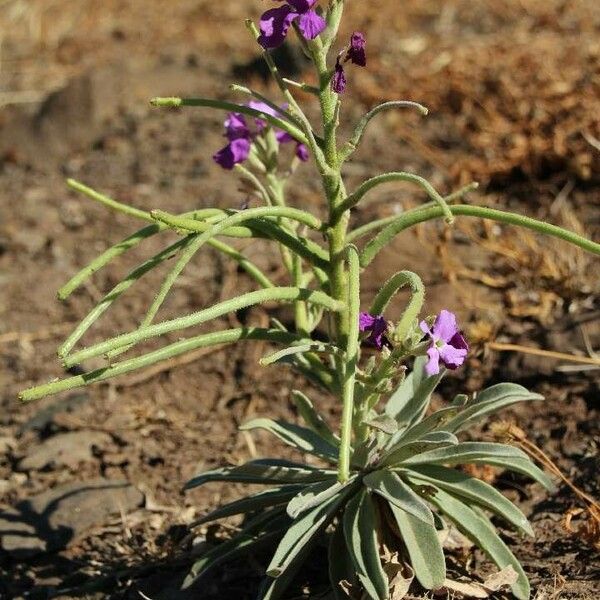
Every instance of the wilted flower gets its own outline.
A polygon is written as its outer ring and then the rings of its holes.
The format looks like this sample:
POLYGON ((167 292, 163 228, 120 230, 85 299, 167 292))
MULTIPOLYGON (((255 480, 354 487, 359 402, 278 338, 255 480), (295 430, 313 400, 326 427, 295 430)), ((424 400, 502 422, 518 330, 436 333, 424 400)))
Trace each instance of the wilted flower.
POLYGON ((436 319, 432 328, 430 329, 426 322, 422 321, 420 325, 421 330, 431 339, 431 345, 427 352, 429 359, 425 368, 427 374, 431 376, 439 373, 440 369, 440 360, 447 369, 456 369, 463 364, 469 349, 468 345, 462 334, 458 328, 455 314, 446 310, 442 310, 436 319))
POLYGON ((335 67, 334 73, 332 79, 332 90, 337 94, 343 93, 346 87, 347 82, 344 69, 338 56, 335 67))
POLYGON ((366 39, 363 33, 357 31, 352 34, 351 38, 350 47, 347 52, 346 61, 349 60, 354 64, 362 67, 366 67, 366 53, 365 49, 366 43, 366 39))
POLYGON ((357 31, 352 34, 349 45, 338 55, 335 66, 331 82, 332 89, 336 94, 340 94, 345 91, 347 80, 342 62, 342 58, 345 52, 345 58, 343 62, 351 61, 354 64, 363 67, 367 65, 366 52, 366 39, 363 33, 357 31))
POLYGON ((313 8, 318 0, 287 0, 283 6, 268 10, 260 17, 260 34, 258 41, 261 46, 266 49, 276 48, 283 43, 291 25, 296 21, 301 34, 307 39, 315 39, 326 27, 326 22, 313 8))
POLYGON ((385 318, 381 315, 372 315, 366 312, 360 312, 359 317, 359 332, 368 332, 369 336, 365 340, 374 346, 380 351, 387 342, 386 334, 388 326, 385 318))
MULTIPOLYGON (((225 136, 230 141, 226 146, 213 155, 213 160, 225 169, 231 170, 237 164, 244 162, 249 156, 253 139, 267 127, 267 122, 260 118, 255 118, 256 133, 252 133, 244 116, 239 113, 230 113, 224 123, 225 129, 225 136)), ((281 144, 292 142, 296 142, 296 155, 300 160, 306 161, 310 158, 307 147, 296 140, 288 133, 279 129, 275 129, 276 140, 281 144)), ((250 101, 247 106, 266 115, 275 116, 281 116, 277 111, 265 103, 257 101, 250 101)), ((288 106, 284 106, 281 110, 285 110, 288 106)))

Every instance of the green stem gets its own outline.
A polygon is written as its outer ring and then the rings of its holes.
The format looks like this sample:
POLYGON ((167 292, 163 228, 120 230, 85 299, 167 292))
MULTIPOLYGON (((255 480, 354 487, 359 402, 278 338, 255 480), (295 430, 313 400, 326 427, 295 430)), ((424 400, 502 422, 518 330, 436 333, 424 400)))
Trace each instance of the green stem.
MULTIPOLYGON (((394 222, 398 219, 399 215, 398 214, 368 222, 350 232, 348 236, 348 242, 353 243, 362 237, 375 230, 380 229, 394 222)), ((462 198, 468 193, 479 188, 479 183, 473 182, 444 197, 445 202, 448 204, 462 198)), ((401 213, 403 216, 417 212, 421 210, 437 206, 437 202, 432 201, 418 206, 401 213)))
MULTIPOLYGON (((557 226, 522 215, 490 208, 466 205, 457 205, 449 207, 454 216, 466 216, 492 220, 497 222, 520 226, 542 234, 561 239, 594 254, 600 255, 600 245, 575 233, 557 226)), ((444 215, 444 211, 438 206, 404 214, 399 216, 366 245, 361 254, 361 264, 364 268, 369 265, 377 254, 392 241, 394 237, 403 231, 417 224, 438 218, 444 215)))
POLYGON ((349 328, 347 340, 342 391, 343 408, 341 424, 338 475, 339 481, 343 483, 349 479, 350 471, 350 458, 352 439, 355 383, 359 354, 359 322, 360 300, 360 271, 358 250, 353 246, 349 246, 347 251, 349 276, 348 283, 347 309, 349 318, 349 328))
POLYGON ((442 209, 448 223, 453 222, 453 216, 445 200, 426 179, 415 174, 403 172, 393 172, 384 174, 371 178, 362 184, 338 206, 335 215, 338 219, 344 212, 349 210, 359 203, 367 193, 376 187, 383 184, 399 181, 404 181, 414 183, 423 188, 431 198, 442 209))
POLYGON ((429 110, 424 106, 418 103, 409 101, 389 101, 381 104, 375 107, 364 116, 358 124, 351 138, 344 147, 340 154, 342 162, 346 161, 358 147, 364 135, 366 129, 371 120, 381 112, 394 109, 412 108, 417 110, 421 115, 426 116, 429 110))
POLYGON ((155 351, 142 356, 115 363, 109 366, 98 369, 91 372, 25 390, 19 394, 19 399, 26 401, 33 401, 47 396, 99 382, 143 368, 181 355, 197 349, 215 345, 231 343, 244 340, 264 340, 284 344, 290 344, 301 339, 296 335, 276 329, 246 328, 239 328, 230 330, 205 334, 177 342, 155 351))
POLYGON ((308 140, 304 133, 297 127, 288 121, 280 118, 276 116, 268 115, 259 111, 243 105, 224 101, 200 98, 186 98, 171 97, 167 98, 155 98, 150 101, 152 105, 158 107, 178 107, 185 106, 204 107, 220 109, 226 111, 240 113, 269 122, 272 125, 287 132, 300 142, 308 144, 308 140))
POLYGON ((298 300, 303 300, 323 306, 329 310, 336 312, 344 308, 342 303, 319 291, 289 287, 278 287, 250 292, 212 306, 206 309, 181 317, 156 324, 127 333, 86 348, 65 358, 64 362, 65 366, 70 367, 87 359, 106 354, 118 348, 135 344, 172 332, 181 330, 196 326, 224 315, 245 308, 270 301, 291 302, 298 300))

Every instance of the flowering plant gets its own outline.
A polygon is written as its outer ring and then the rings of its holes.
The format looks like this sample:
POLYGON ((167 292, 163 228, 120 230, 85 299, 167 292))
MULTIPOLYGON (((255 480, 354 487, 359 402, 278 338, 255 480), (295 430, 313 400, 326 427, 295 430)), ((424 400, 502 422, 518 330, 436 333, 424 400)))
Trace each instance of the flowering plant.
POLYGON ((529 598, 529 585, 523 569, 496 532, 487 514, 493 513, 526 534, 533 533, 524 515, 493 487, 454 468, 463 463, 496 465, 522 473, 551 488, 552 482, 522 451, 507 445, 460 440, 456 435, 479 419, 516 402, 542 399, 516 384, 496 384, 470 399, 461 395, 439 411, 429 411, 431 395, 446 372, 464 363, 469 347, 452 312, 445 310, 433 318, 419 320, 426 291, 418 274, 406 270, 396 273, 380 289, 368 311, 361 312, 361 273, 393 238, 416 224, 441 218, 450 226, 456 217, 477 217, 517 225, 564 240, 599 255, 600 246, 570 231, 514 213, 456 202, 477 186, 471 185, 444 197, 419 175, 399 171, 375 176, 348 193, 341 170, 357 149, 371 120, 384 110, 413 109, 425 115, 428 110, 413 101, 384 102, 364 115, 347 142, 339 143, 338 129, 342 95, 348 85, 347 63, 363 69, 367 64, 367 43, 364 34, 355 31, 347 44, 337 42, 345 0, 330 0, 326 8, 314 0, 279 0, 279 5, 264 12, 258 25, 247 22, 284 100, 273 101, 254 90, 236 84, 232 90, 251 99, 237 103, 207 99, 157 98, 151 102, 158 107, 196 106, 224 110, 227 144, 212 157, 217 164, 240 175, 252 186, 262 205, 239 209, 199 208, 177 216, 158 209, 148 212, 120 203, 70 179, 69 185, 106 206, 149 223, 96 258, 58 292, 64 299, 98 270, 150 237, 171 229, 182 237, 134 269, 92 309, 58 350, 66 368, 103 356, 107 364, 94 370, 23 391, 20 397, 30 400, 115 377, 198 348, 247 340, 264 340, 284 347, 262 358, 261 364, 284 363, 293 367, 342 403, 340 430, 328 424, 305 393, 292 391, 292 400, 305 426, 262 418, 244 424, 242 429, 265 429, 296 450, 319 458, 319 466, 276 459, 263 459, 199 474, 187 484, 188 489, 213 481, 267 484, 275 487, 221 507, 196 523, 242 514, 246 516, 238 535, 201 556, 185 583, 190 586, 216 565, 265 545, 275 547, 260 597, 273 600, 282 594, 319 538, 328 542, 331 589, 337 599, 357 592, 375 600, 389 598, 391 559, 413 573, 423 588, 436 591, 447 582, 443 540, 452 524, 486 552, 500 568, 513 568, 512 591, 517 598, 529 598), (178 277, 200 249, 208 245, 232 259, 256 282, 258 289, 177 318, 156 322, 157 313, 178 277), (177 257, 137 329, 77 350, 74 346, 105 311, 141 277, 173 256, 177 257), (293 303, 295 325, 289 329, 273 319, 270 327, 240 327, 191 336, 136 357, 116 360, 118 356, 145 341, 200 325, 231 312, 266 302, 293 303), (351 222, 352 209, 371 191, 383 183, 405 180, 421 188, 431 200, 426 205, 355 228, 351 222), (316 164, 324 192, 325 219, 286 203, 286 184, 301 162, 311 159, 316 164), (281 45, 292 29, 316 69, 316 86, 282 78, 268 50, 281 45), (259 267, 222 238, 262 238, 278 245, 290 284, 276 286, 259 267), (399 290, 407 286, 411 295, 398 322, 392 323, 383 316, 399 290), (311 123, 293 92, 300 91, 318 100, 322 121, 319 127, 311 123), (295 144, 295 155, 283 169, 284 144, 295 144), (370 359, 363 358, 361 349, 371 347, 370 359))

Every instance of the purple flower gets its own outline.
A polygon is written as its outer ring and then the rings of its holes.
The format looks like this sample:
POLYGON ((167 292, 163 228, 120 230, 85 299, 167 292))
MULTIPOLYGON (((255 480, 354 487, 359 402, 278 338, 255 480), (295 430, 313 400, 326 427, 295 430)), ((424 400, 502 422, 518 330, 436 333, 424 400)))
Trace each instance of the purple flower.
POLYGON ((360 32, 356 31, 351 35, 350 43, 345 49, 341 51, 337 58, 331 82, 332 89, 336 94, 340 94, 344 92, 346 87, 347 81, 342 62, 342 56, 347 53, 343 62, 351 61, 354 64, 362 67, 366 67, 367 62, 365 49, 366 45, 366 37, 360 32))
MULTIPOLYGON (((267 121, 257 116, 254 120, 256 131, 252 132, 243 114, 239 113, 229 113, 224 123, 225 131, 225 137, 229 140, 229 144, 213 155, 213 160, 225 169, 230 170, 237 164, 244 162, 249 155, 253 139, 262 133, 268 125, 267 121)), ((274 128, 277 141, 281 144, 292 142, 296 143, 296 155, 303 163, 309 159, 309 152, 305 145, 299 142, 288 133, 280 129, 274 128)), ((265 103, 253 100, 248 102, 247 106, 266 115, 286 118, 279 111, 265 103)), ((283 105, 280 110, 284 111, 287 109, 287 105, 283 105)))
POLYGON ((388 326, 385 318, 381 315, 372 315, 366 312, 360 312, 359 317, 359 332, 368 332, 369 334, 366 341, 377 348, 380 351, 387 342, 386 334, 388 326))
POLYGON ((297 21, 298 28, 306 39, 314 39, 327 27, 324 19, 312 9, 318 0, 287 0, 286 5, 268 10, 260 17, 260 35, 257 42, 265 49, 275 48, 281 45, 284 41, 292 22, 297 21))
POLYGON ((239 113, 230 113, 224 124, 226 131, 225 136, 231 141, 238 139, 250 139, 250 132, 245 119, 243 115, 239 113))
POLYGON ((367 62, 365 49, 366 43, 366 39, 363 33, 357 31, 352 34, 350 45, 346 57, 346 61, 350 60, 354 64, 365 68, 367 62))
POLYGON ((446 310, 442 310, 436 319, 432 328, 430 329, 426 322, 422 321, 420 325, 421 330, 431 339, 431 345, 427 352, 429 359, 426 365, 425 370, 429 376, 438 374, 440 371, 440 360, 447 369, 456 369, 463 364, 469 349, 468 345, 462 334, 458 328, 455 314, 446 310))
POLYGON ((334 72, 331 83, 332 89, 336 94, 340 94, 344 92, 346 87, 347 82, 343 66, 340 61, 339 56, 336 63, 334 72))
POLYGON ((223 168, 227 170, 231 170, 237 164, 244 162, 248 157, 250 152, 251 142, 249 139, 241 138, 233 140, 226 146, 213 155, 213 160, 223 168))

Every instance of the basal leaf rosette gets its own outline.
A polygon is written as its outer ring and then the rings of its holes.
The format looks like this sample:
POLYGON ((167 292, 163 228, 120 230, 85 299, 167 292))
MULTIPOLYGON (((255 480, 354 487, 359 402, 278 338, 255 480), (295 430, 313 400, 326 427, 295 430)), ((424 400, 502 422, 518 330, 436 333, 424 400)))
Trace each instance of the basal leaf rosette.
POLYGON ((348 597, 344 589, 362 590, 366 597, 376 600, 389 598, 390 583, 383 550, 396 552, 404 563, 411 567, 419 584, 428 591, 443 588, 447 572, 443 544, 450 527, 455 527, 502 569, 512 566, 518 577, 511 590, 517 599, 526 600, 530 595, 529 582, 517 559, 499 535, 489 517, 494 516, 524 535, 534 535, 526 516, 494 487, 458 469, 463 464, 491 465, 526 475, 551 490, 553 485, 549 477, 520 449, 505 444, 463 441, 460 433, 485 417, 519 402, 543 399, 518 384, 506 383, 491 386, 466 403, 463 396, 433 413, 428 412, 431 395, 447 369, 429 376, 431 356, 416 358, 413 370, 389 397, 381 412, 368 417, 373 426, 367 439, 352 449, 350 478, 342 484, 338 479, 339 440, 307 397, 298 390, 292 397, 305 426, 263 418, 254 419, 242 426, 243 430, 263 429, 298 451, 319 458, 322 467, 282 460, 257 459, 236 467, 226 467, 198 475, 187 484, 188 489, 216 481, 264 484, 267 489, 220 507, 197 522, 196 525, 235 515, 246 515, 238 535, 208 551, 195 563, 186 580, 185 587, 195 584, 218 565, 262 548, 276 549, 268 566, 260 599, 280 598, 317 542, 329 543, 329 571, 332 594, 341 600, 348 597))

